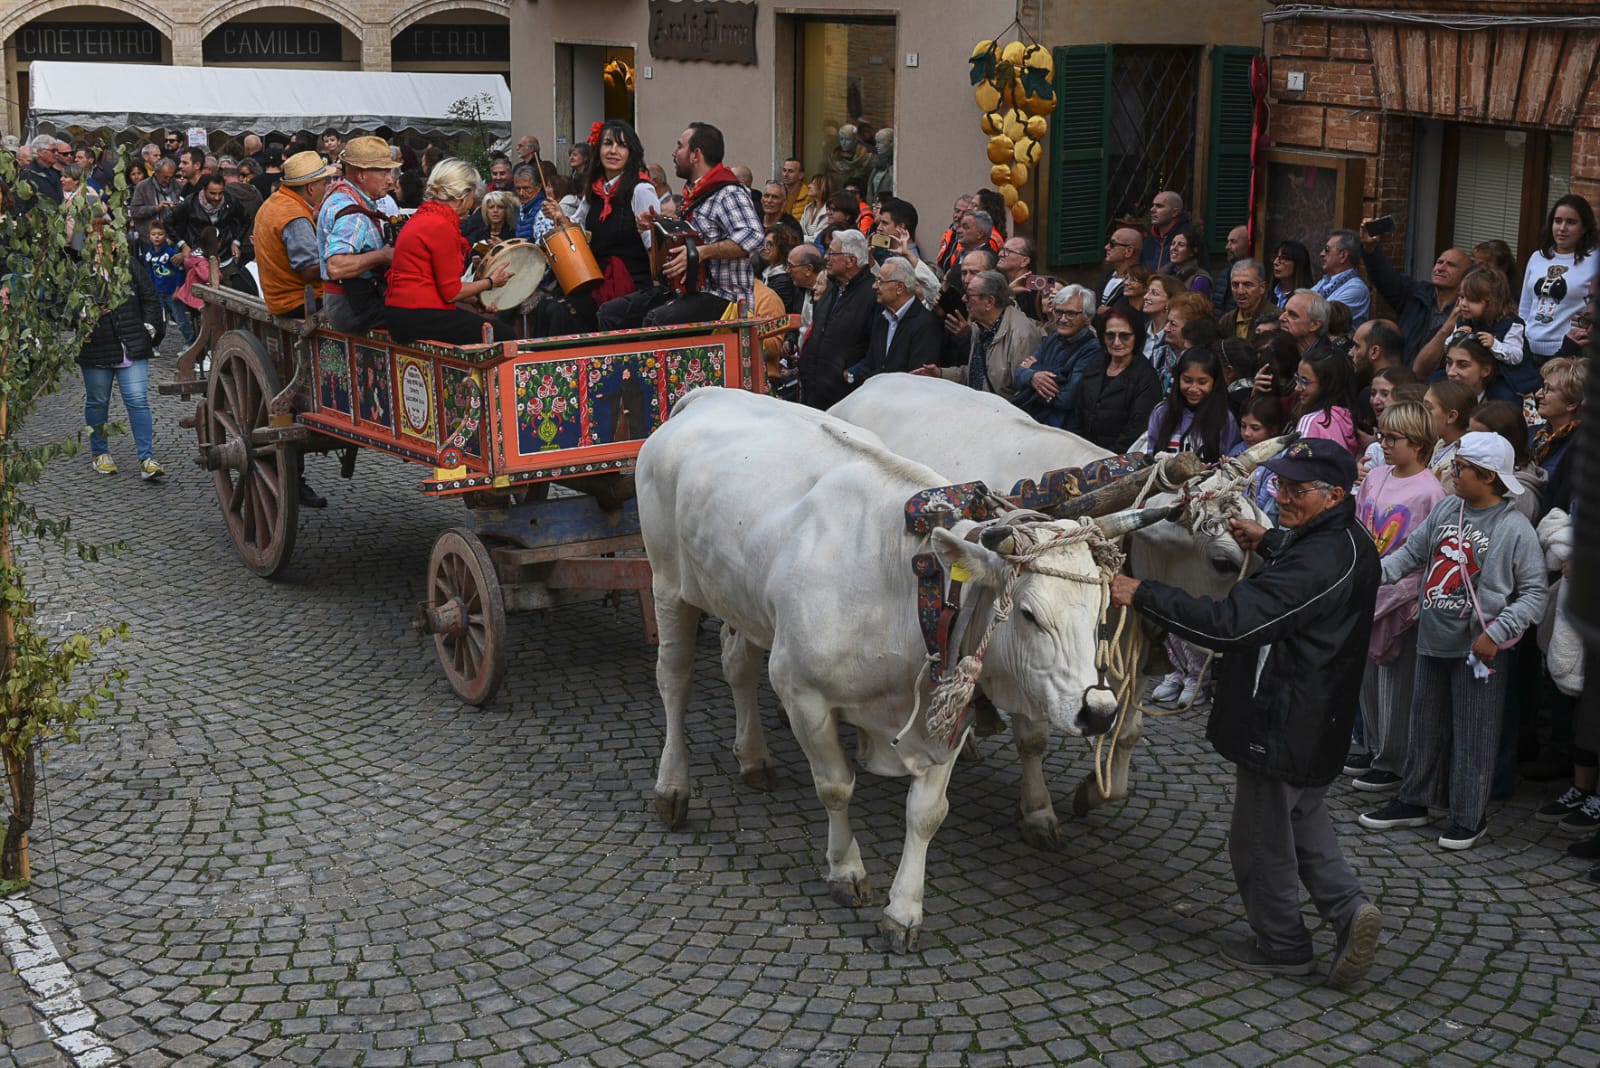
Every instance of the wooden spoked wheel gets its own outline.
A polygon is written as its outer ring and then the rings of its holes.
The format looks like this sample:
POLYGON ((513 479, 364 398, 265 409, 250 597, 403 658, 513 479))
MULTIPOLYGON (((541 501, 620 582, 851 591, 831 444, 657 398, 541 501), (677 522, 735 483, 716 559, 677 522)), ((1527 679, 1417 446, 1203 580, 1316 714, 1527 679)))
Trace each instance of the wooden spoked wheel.
POLYGON ((479 706, 489 701, 501 686, 506 670, 506 616, 500 583, 487 548, 477 535, 464 528, 451 528, 440 534, 434 545, 428 567, 428 600, 418 607, 418 629, 433 635, 437 654, 452 688, 467 703, 479 706))
POLYGON ((207 382, 205 428, 206 466, 213 471, 218 499, 237 552, 247 567, 266 578, 274 578, 286 568, 292 555, 297 530, 299 447, 286 441, 254 446, 251 432, 269 425, 268 404, 281 388, 278 375, 259 338, 243 330, 225 332, 213 348, 212 365, 207 382))

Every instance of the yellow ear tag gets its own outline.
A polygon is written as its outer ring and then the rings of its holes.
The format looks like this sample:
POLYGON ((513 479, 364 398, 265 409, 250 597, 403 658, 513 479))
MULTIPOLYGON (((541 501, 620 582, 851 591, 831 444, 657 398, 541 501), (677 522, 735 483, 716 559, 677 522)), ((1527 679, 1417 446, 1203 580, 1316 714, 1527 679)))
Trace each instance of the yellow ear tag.
POLYGON ((973 575, 971 570, 964 560, 957 560, 949 566, 949 574, 952 581, 965 583, 972 581, 973 575))

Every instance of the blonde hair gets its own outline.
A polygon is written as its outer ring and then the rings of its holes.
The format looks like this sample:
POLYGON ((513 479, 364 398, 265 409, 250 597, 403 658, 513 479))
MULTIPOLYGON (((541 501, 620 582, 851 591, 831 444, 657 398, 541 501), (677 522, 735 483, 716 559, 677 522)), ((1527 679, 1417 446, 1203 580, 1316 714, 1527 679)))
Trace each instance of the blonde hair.
POLYGON ((520 209, 520 203, 514 193, 504 190, 497 190, 488 193, 484 198, 480 211, 480 215, 485 225, 489 223, 488 210, 490 206, 498 204, 503 210, 506 225, 515 226, 520 209))
POLYGON ((424 193, 425 199, 449 202, 457 201, 476 191, 480 179, 474 167, 463 159, 452 157, 440 161, 429 174, 424 193))
POLYGON ((1430 461, 1436 439, 1430 414, 1423 404, 1413 401, 1388 404, 1379 418, 1379 427, 1383 431, 1401 436, 1417 448, 1424 466, 1430 461))
POLYGON ((1548 389, 1558 395, 1571 407, 1578 407, 1582 403, 1586 384, 1587 360, 1568 357, 1558 357, 1549 360, 1541 367, 1540 373, 1548 389))

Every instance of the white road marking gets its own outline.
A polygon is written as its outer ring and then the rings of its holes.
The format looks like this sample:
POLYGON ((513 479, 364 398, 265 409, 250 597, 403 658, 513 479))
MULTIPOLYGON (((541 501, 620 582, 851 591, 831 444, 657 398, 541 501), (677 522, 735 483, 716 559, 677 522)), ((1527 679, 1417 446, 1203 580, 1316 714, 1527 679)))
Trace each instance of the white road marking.
POLYGON ((106 1068, 118 1062, 118 1052, 94 1031, 98 1016, 82 1000, 79 989, 43 922, 30 902, 20 895, 0 900, 0 947, 10 959, 13 968, 32 993, 34 1009, 42 1016, 42 1025, 57 1046, 70 1056, 78 1068, 106 1068))

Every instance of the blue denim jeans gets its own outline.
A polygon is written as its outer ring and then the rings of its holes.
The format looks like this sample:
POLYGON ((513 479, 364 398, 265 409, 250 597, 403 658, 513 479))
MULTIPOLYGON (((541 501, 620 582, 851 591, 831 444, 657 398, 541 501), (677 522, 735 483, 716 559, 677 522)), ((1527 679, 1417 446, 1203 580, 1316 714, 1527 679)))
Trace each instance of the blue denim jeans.
POLYGON ((168 317, 177 324, 186 344, 193 343, 195 332, 191 310, 174 295, 160 296, 160 303, 168 317))
POLYGON ((133 360, 129 366, 120 368, 81 368, 86 386, 85 421, 91 428, 90 442, 92 453, 98 455, 108 452, 108 444, 102 429, 108 419, 112 382, 116 382, 126 409, 140 460, 153 459, 153 421, 148 399, 148 360, 133 360))

